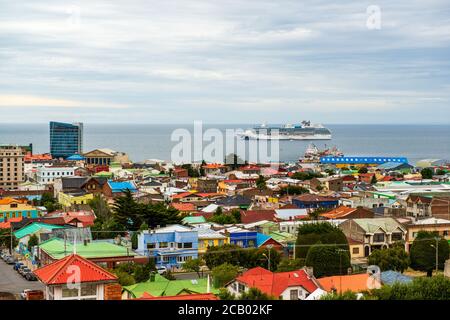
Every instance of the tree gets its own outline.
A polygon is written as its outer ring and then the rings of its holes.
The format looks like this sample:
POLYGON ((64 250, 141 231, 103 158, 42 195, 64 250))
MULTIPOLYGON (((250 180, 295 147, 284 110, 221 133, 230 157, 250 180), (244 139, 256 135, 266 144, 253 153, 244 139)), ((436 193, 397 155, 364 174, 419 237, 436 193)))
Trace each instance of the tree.
POLYGON ((232 215, 236 222, 237 223, 241 223, 241 211, 238 209, 233 209, 231 212, 231 217, 232 215))
POLYGON ((46 207, 47 211, 50 212, 52 212, 61 209, 61 206, 53 196, 51 193, 43 193, 40 200, 40 205, 46 207))
POLYGON ((123 196, 117 197, 115 202, 113 206, 114 219, 120 224, 124 226, 126 230, 136 231, 141 224, 140 213, 140 207, 134 199, 132 194, 130 190, 126 190, 123 196))
POLYGON ((436 171, 436 175, 440 176, 445 175, 446 175, 446 171, 441 169, 439 169, 436 171))
POLYGON ((286 259, 282 259, 278 265, 277 270, 277 272, 286 272, 298 270, 304 267, 305 265, 305 260, 303 259, 290 259, 284 258, 286 259))
POLYGON ((309 193, 309 190, 305 188, 298 186, 291 186, 287 185, 289 186, 283 187, 280 190, 280 194, 283 195, 299 195, 307 193, 309 193))
POLYGON ((242 293, 238 298, 238 300, 275 300, 275 298, 262 292, 261 290, 257 288, 252 287, 247 291, 242 293))
POLYGON ((421 170, 421 173, 422 179, 432 179, 433 175, 433 170, 430 168, 425 168, 421 170))
POLYGON ((14 237, 16 236, 12 236, 12 240, 11 239, 11 233, 12 233, 11 229, 0 229, 0 247, 4 247, 9 249, 10 254, 12 254, 11 249, 11 244, 13 249, 14 248, 17 247, 18 243, 18 240, 14 237), (11 240, 12 241, 12 245, 11 242, 11 240))
POLYGON ((133 276, 123 271, 118 271, 113 273, 118 277, 118 281, 121 286, 127 286, 135 284, 136 282, 133 276))
POLYGON ((325 168, 325 173, 329 174, 328 175, 328 176, 332 176, 336 174, 335 170, 327 168, 326 170, 325 168))
POLYGON ((301 258, 305 259, 307 255, 308 251, 312 245, 319 243, 326 244, 332 244, 336 245, 341 249, 349 251, 348 241, 344 233, 337 227, 333 225, 328 222, 317 222, 305 224, 299 227, 298 231, 298 235, 296 243, 298 249, 296 251, 296 258, 301 258))
POLYGON ((443 269, 446 261, 449 257, 449 245, 447 241, 436 233, 423 231, 419 231, 410 248, 410 253, 411 267, 415 270, 427 272, 427 276, 431 278, 433 270, 436 268, 436 249, 438 256, 438 269, 443 269))
POLYGON ((314 178, 322 178, 323 176, 322 174, 314 172, 309 172, 296 172, 290 177, 293 179, 305 181, 303 180, 310 180, 314 178))
POLYGON ((220 287, 218 296, 220 300, 234 300, 236 299, 235 295, 231 294, 226 288, 221 288, 220 287))
POLYGON ((231 153, 233 154, 229 154, 225 157, 224 162, 226 165, 230 166, 231 169, 234 170, 238 169, 241 164, 245 164, 245 161, 241 159, 238 155, 231 153))
POLYGON ((219 205, 214 213, 214 216, 219 216, 223 214, 222 206, 221 208, 219 205))
POLYGON ((256 181, 256 185, 258 189, 262 190, 267 189, 266 182, 265 178, 261 175, 259 175, 258 179, 256 181))
POLYGON ((311 211, 308 211, 308 215, 311 221, 312 220, 319 220, 320 217, 322 213, 328 212, 330 210, 327 208, 318 208, 311 211))
POLYGON ((366 167, 361 167, 358 171, 359 174, 367 174, 368 172, 368 168, 366 167))
POLYGON ((408 267, 410 263, 409 257, 402 243, 396 243, 390 248, 378 250, 373 251, 368 258, 368 263, 371 265, 376 265, 383 271, 392 270, 397 271, 403 273, 408 267))
POLYGON ((190 272, 196 272, 199 279, 201 275, 200 273, 203 262, 201 259, 191 259, 184 262, 183 267, 184 270, 190 272))
POLYGON ((320 300, 357 300, 357 294, 351 291, 346 291, 342 293, 340 293, 332 292, 325 295, 320 298, 320 300))
POLYGON ((371 179, 371 183, 370 181, 371 184, 376 184, 378 182, 375 174, 374 174, 371 179))
POLYGON ((401 283, 397 282, 390 286, 386 285, 378 289, 371 290, 369 294, 374 298, 381 300, 450 300, 450 279, 442 275, 438 275, 434 277, 416 277, 409 283, 401 283))
POLYGON ((213 279, 213 283, 215 288, 220 288, 232 280, 235 279, 239 272, 239 268, 238 267, 228 263, 225 263, 215 267, 211 270, 211 274, 213 279))
POLYGON ((240 253, 242 252, 242 248, 236 245, 229 244, 225 244, 222 246, 213 246, 209 247, 203 257, 206 265, 210 270, 217 266, 224 264, 222 263, 227 263, 233 265, 239 265, 240 261, 240 253))
POLYGON ((329 245, 324 246, 320 244, 313 245, 308 251, 305 263, 307 267, 313 267, 314 276, 318 278, 326 276, 338 275, 343 275, 348 273, 347 270, 351 267, 350 262, 350 256, 349 252, 342 249, 337 246, 329 245))
POLYGON ((88 204, 92 209, 94 212, 97 219, 102 219, 100 220, 105 221, 112 218, 112 214, 109 206, 105 199, 100 195, 95 195, 93 199, 88 202, 88 204))
POLYGON ((204 166, 208 165, 207 164, 205 160, 202 160, 201 165, 199 170, 200 176, 206 176, 204 166))
POLYGON ((37 236, 35 235, 37 234, 32 234, 29 239, 28 242, 28 250, 31 251, 33 247, 38 245, 39 244, 39 240, 37 236))

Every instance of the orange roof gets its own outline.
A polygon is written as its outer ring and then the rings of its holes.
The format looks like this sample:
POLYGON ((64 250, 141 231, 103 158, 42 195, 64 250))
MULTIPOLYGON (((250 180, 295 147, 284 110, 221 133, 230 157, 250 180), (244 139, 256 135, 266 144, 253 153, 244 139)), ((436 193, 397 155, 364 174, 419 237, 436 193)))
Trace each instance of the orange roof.
POLYGON ((8 220, 0 223, 0 229, 6 229, 11 228, 11 222, 16 223, 14 222, 19 222, 23 220, 23 217, 19 217, 17 218, 8 218, 8 220))
POLYGON ((295 286, 301 286, 307 290, 310 293, 314 292, 318 287, 316 283, 307 274, 303 269, 287 272, 273 273, 270 271, 260 267, 256 267, 247 271, 240 276, 236 278, 236 281, 243 283, 250 287, 254 287, 259 289, 265 293, 278 298, 288 287, 295 286))
POLYGON ((341 206, 337 208, 325 213, 324 213, 320 215, 329 219, 338 219, 342 218, 355 211, 357 209, 355 208, 350 208, 346 206, 341 206))
POLYGON ((172 199, 179 199, 192 195, 196 194, 196 192, 182 192, 184 193, 180 193, 172 196, 172 199))
POLYGON ((27 200, 25 199, 17 199, 9 197, 4 198, 0 199, 0 205, 7 205, 13 203, 27 203, 27 200))
POLYGON ((318 281, 322 287, 325 291, 330 292, 333 290, 337 290, 337 292, 345 292, 347 291, 360 292, 368 290, 368 284, 369 274, 365 273, 363 274, 359 274, 338 276, 334 276, 326 277, 318 279, 318 281))
POLYGON ((52 156, 49 154, 38 154, 30 155, 32 154, 28 154, 24 156, 24 161, 28 162, 29 161, 47 160, 52 160, 52 156))
POLYGON ((193 203, 172 203, 171 206, 176 209, 180 211, 194 211, 195 209, 195 207, 193 203))
POLYGON ((202 168, 211 169, 223 168, 226 167, 222 164, 210 163, 212 164, 207 164, 202 166, 202 168))
POLYGON ((165 296, 155 297, 151 295, 146 292, 144 292, 144 294, 139 298, 133 300, 219 300, 219 298, 213 294, 212 293, 200 294, 185 294, 174 296, 165 296))
POLYGON ((89 282, 112 281, 116 281, 117 277, 94 263, 76 254, 73 254, 36 270, 34 272, 41 282, 47 285, 65 284, 72 281, 74 274, 74 270, 79 270, 79 283, 89 282))

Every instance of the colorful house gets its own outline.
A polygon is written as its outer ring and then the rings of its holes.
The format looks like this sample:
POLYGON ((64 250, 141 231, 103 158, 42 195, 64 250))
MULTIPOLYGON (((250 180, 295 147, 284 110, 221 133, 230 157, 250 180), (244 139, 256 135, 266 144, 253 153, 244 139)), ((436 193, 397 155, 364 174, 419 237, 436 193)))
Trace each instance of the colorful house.
POLYGON ((209 228, 200 227, 195 229, 198 233, 198 251, 199 255, 205 253, 208 248, 208 247, 217 246, 221 246, 229 243, 229 238, 222 234, 209 228))
POLYGON ((293 198, 292 201, 293 204, 302 209, 307 208, 307 209, 312 208, 310 209, 321 208, 334 208, 338 205, 339 201, 339 199, 337 198, 320 196, 318 195, 309 194, 305 194, 293 198))
POLYGON ((121 299, 120 294, 114 297, 108 294, 112 285, 118 286, 118 280, 115 275, 103 269, 94 263, 76 254, 72 254, 66 257, 34 271, 35 276, 45 285, 45 300, 112 300, 121 299))
POLYGON ((146 230, 139 234, 138 239, 138 248, 137 252, 146 256, 155 258, 155 262, 157 266, 164 266, 169 269, 177 269, 182 268, 183 263, 190 259, 194 259, 198 257, 198 232, 185 226, 179 225, 171 225, 166 227, 152 230, 146 230))
POLYGON ((241 231, 237 232, 231 232, 229 235, 230 240, 230 244, 233 244, 239 246, 243 248, 253 248, 257 247, 257 232, 249 231, 241 231))
POLYGON ((48 239, 54 229, 60 229, 65 227, 57 225, 48 224, 39 222, 34 222, 14 232, 14 236, 19 240, 19 243, 23 243, 26 246, 31 235, 35 235, 38 237, 39 243, 48 239))
POLYGON ((94 199, 94 194, 90 193, 83 192, 73 193, 69 193, 59 192, 58 195, 58 201, 63 207, 67 208, 72 206, 73 205, 81 205, 88 204, 90 200, 94 199))
POLYGON ((37 218, 41 215, 41 211, 37 208, 29 204, 24 200, 15 199, 11 198, 5 198, 0 200, 0 222, 2 222, 6 219, 13 218, 37 218))

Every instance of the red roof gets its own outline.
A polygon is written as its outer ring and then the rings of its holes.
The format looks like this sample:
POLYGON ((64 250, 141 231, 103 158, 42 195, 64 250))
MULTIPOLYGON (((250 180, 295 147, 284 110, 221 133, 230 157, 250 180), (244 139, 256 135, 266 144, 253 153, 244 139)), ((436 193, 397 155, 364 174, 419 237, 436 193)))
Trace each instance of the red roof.
POLYGON ((247 210, 245 211, 241 211, 241 222, 245 224, 252 223, 264 220, 272 221, 276 221, 275 214, 276 214, 275 210, 247 210))
POLYGON ((146 292, 144 292, 144 294, 139 298, 133 300, 219 300, 219 298, 213 294, 212 293, 200 294, 183 294, 175 296, 165 296, 155 297, 151 295, 146 292))
POLYGON ((329 219, 340 219, 350 214, 356 210, 356 208, 350 208, 346 206, 341 206, 337 208, 322 214, 320 215, 322 216, 329 219))
POLYGON ((361 292, 368 289, 367 283, 368 284, 369 275, 366 273, 362 273, 364 274, 359 274, 338 276, 334 276, 326 277, 318 279, 318 281, 325 291, 329 292, 335 289, 339 292, 351 291, 356 292, 361 292))
POLYGON ((211 169, 224 168, 225 166, 221 164, 205 164, 207 165, 203 165, 202 168, 209 169, 211 169))
POLYGON ((302 269, 294 271, 288 272, 273 273, 261 267, 257 267, 247 271, 240 276, 236 278, 237 281, 245 284, 249 287, 254 287, 259 289, 265 293, 278 298, 288 287, 297 286, 301 286, 310 293, 314 292, 319 287, 310 276, 302 269))
POLYGON ((65 284, 72 281, 74 277, 74 270, 79 270, 80 272, 79 283, 90 282, 117 281, 117 277, 111 273, 105 270, 94 263, 76 254, 71 255, 66 257, 36 270, 34 272, 40 281, 47 285, 65 284))
POLYGON ((191 195, 195 195, 195 192, 182 192, 184 193, 180 193, 172 196, 172 199, 180 199, 191 195))
POLYGON ((0 225, 0 229, 7 229, 11 228, 11 222, 15 223, 23 220, 23 217, 20 217, 16 218, 8 218, 7 221, 1 222, 0 225))

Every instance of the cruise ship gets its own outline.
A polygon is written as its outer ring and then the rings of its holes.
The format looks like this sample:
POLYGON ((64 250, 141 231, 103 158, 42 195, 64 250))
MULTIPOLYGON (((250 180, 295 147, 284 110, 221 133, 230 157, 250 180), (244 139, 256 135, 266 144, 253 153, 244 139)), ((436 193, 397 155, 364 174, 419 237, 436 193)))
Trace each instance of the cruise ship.
POLYGON ((263 124, 254 128, 245 130, 244 132, 239 134, 242 138, 247 139, 276 140, 332 140, 332 135, 331 131, 320 124, 313 124, 309 121, 303 121, 298 125, 287 124, 282 126, 268 126, 267 124, 263 124))

